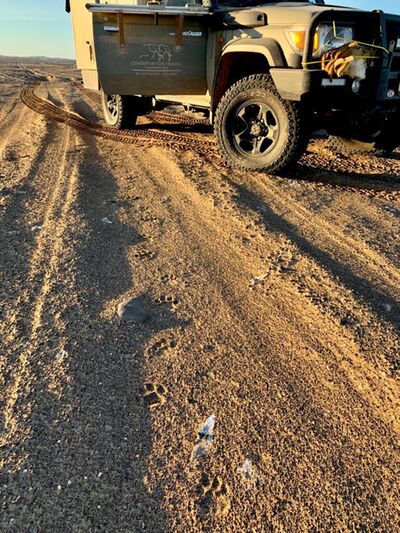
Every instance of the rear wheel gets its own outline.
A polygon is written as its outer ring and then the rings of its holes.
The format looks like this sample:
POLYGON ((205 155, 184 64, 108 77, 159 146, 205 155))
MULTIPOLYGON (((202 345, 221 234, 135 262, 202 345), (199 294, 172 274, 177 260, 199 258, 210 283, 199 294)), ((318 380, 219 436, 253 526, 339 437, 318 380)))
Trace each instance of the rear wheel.
POLYGON ((266 74, 258 74, 241 79, 229 88, 222 98, 217 108, 215 118, 215 132, 217 140, 223 159, 229 166, 244 169, 264 170, 271 173, 276 173, 285 169, 297 162, 305 150, 309 138, 307 132, 303 118, 303 113, 300 104, 281 99, 270 76, 266 74))
POLYGON ((118 95, 107 95, 102 91, 101 95, 103 112, 107 125, 108 125, 116 129, 132 129, 136 124, 138 112, 137 111, 137 104, 138 98, 134 96, 118 95))

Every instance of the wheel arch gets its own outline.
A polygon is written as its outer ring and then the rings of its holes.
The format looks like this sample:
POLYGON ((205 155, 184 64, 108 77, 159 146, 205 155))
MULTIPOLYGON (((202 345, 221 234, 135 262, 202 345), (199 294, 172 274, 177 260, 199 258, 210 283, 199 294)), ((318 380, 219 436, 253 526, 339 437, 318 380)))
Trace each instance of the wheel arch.
POLYGON ((212 112, 214 112, 222 96, 228 87, 243 77, 255 74, 259 74, 268 72, 270 68, 283 67, 286 65, 285 59, 282 51, 278 43, 274 40, 269 38, 249 39, 244 38, 228 44, 223 51, 216 72, 212 94, 212 112))

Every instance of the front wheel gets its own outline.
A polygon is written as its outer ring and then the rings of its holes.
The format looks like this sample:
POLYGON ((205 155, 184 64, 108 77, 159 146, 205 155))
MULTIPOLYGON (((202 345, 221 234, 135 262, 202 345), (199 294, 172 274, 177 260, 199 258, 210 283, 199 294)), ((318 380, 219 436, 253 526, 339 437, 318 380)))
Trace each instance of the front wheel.
POLYGON ((126 129, 131 129, 135 126, 137 119, 137 105, 136 103, 137 97, 121 95, 111 95, 105 94, 102 90, 101 95, 102 105, 104 117, 107 125, 119 130, 126 129))
POLYGON ((258 74, 241 79, 229 88, 223 96, 217 108, 215 116, 215 132, 220 151, 225 163, 232 167, 243 169, 262 170, 272 173, 277 173, 295 164, 304 152, 309 139, 305 125, 302 108, 298 103, 284 100, 280 97, 270 76, 266 74, 258 74))

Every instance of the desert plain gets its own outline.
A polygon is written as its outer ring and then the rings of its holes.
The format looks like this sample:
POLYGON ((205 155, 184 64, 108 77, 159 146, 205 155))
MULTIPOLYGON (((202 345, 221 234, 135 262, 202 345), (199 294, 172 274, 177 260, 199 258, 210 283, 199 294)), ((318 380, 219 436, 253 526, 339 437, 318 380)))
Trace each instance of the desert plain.
POLYGON ((388 532, 400 531, 400 340, 400 151, 385 158, 342 154, 332 149, 328 139, 313 140, 296 169, 282 176, 234 171, 223 165, 215 148, 211 129, 200 117, 172 108, 170 115, 154 113, 140 119, 137 132, 119 137, 104 129, 98 95, 81 89, 79 73, 68 63, 1 60, 0 67, 0 532, 282 532, 388 532), (20 91, 30 86, 22 102, 20 91))

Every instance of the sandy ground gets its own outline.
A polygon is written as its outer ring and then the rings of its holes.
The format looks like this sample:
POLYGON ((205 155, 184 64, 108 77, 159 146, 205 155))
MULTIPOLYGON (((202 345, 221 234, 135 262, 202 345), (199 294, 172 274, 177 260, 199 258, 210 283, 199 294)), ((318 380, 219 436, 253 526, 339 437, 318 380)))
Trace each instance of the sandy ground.
MULTIPOLYGON (((191 149, 128 145, 98 138, 58 123, 23 106, 18 93, 27 82, 42 81, 35 93, 94 122, 102 122, 98 103, 71 83, 78 73, 65 65, 0 65, 0 220, 1 281, 0 370, 0 531, 15 532, 321 532, 392 532, 400 530, 399 410, 400 250, 400 154, 385 159, 343 156, 330 150, 328 141, 315 141, 292 175, 278 177, 234 172, 222 166, 213 148, 202 153, 191 149), (118 316, 118 305, 136 297, 149 319, 143 323, 123 324, 118 316), (204 422, 215 415, 213 437, 198 437, 204 422)), ((147 123, 148 131, 167 131, 212 140, 212 136, 183 125, 147 123)))

